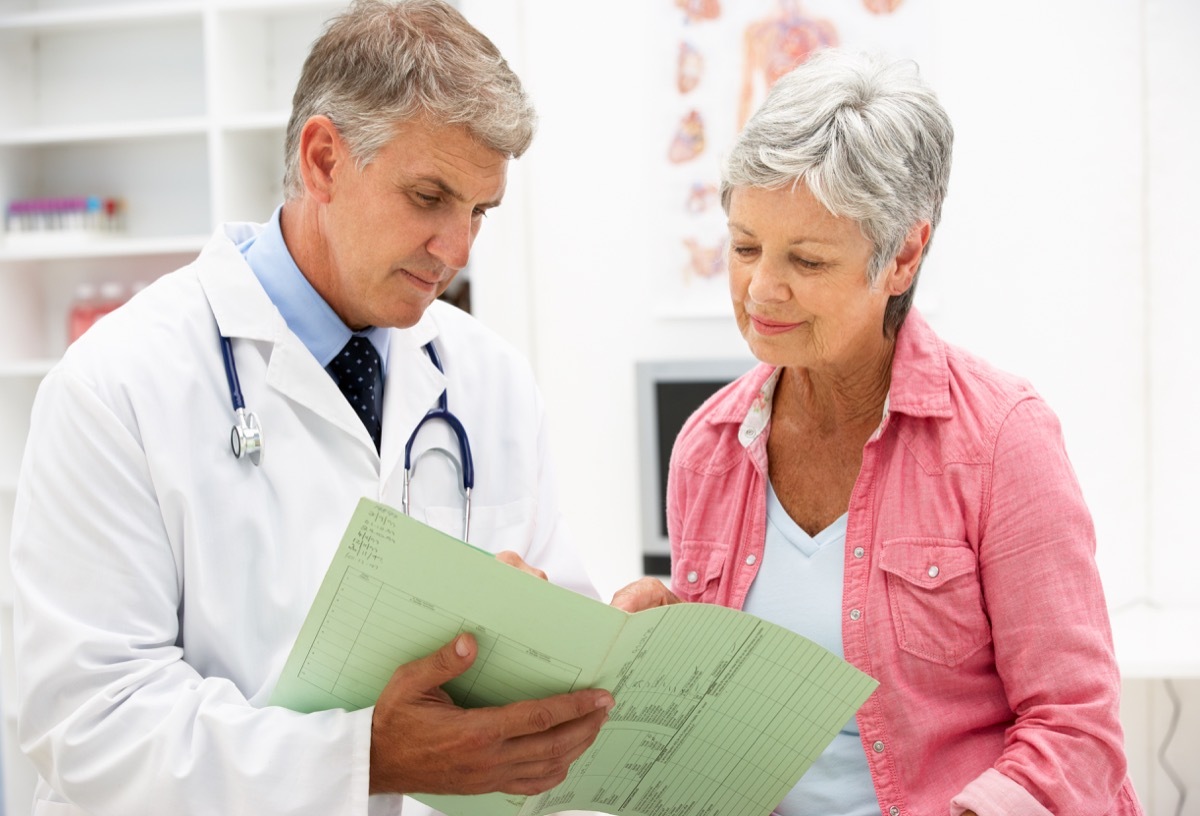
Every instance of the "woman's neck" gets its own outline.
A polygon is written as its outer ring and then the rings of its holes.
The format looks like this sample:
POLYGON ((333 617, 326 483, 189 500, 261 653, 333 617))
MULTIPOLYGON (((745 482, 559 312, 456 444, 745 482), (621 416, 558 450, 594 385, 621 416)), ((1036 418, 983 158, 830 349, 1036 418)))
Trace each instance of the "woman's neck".
POLYGON ((831 433, 867 424, 873 430, 879 423, 890 386, 894 341, 887 340, 869 353, 861 356, 852 364, 815 369, 785 366, 776 387, 772 415, 778 410, 789 417, 806 417, 816 431, 831 433))

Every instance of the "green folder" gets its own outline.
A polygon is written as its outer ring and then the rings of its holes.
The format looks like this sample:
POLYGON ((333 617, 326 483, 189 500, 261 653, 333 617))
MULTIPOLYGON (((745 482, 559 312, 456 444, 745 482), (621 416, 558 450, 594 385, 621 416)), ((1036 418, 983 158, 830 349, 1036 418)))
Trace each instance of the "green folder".
POLYGON ((587 688, 606 688, 617 702, 594 744, 574 763, 565 782, 538 796, 439 796, 414 794, 415 798, 452 816, 534 816, 568 810, 671 816, 765 816, 777 805, 876 687, 877 682, 827 650, 793 632, 740 611, 704 604, 679 604, 631 614, 538 579, 384 505, 363 498, 356 509, 269 702, 303 712, 335 708, 351 710, 372 706, 397 666, 432 653, 464 631, 475 635, 479 654, 471 669, 444 688, 463 707, 493 706, 587 688))

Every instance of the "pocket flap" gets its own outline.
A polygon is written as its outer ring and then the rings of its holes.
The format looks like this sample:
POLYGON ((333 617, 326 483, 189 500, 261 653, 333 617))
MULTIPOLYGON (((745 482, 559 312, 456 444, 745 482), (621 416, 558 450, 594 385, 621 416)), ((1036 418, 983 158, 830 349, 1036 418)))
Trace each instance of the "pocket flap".
POLYGON ((928 589, 934 589, 957 577, 975 572, 976 566, 975 553, 967 542, 936 538, 914 538, 894 539, 883 543, 881 558, 879 562, 881 569, 911 584, 928 589))

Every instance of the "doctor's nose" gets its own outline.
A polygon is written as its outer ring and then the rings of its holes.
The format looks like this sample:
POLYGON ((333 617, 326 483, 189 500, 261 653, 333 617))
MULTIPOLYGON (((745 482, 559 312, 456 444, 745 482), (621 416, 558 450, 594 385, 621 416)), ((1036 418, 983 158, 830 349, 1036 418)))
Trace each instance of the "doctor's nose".
POLYGON ((426 247, 427 251, 445 266, 457 270, 464 268, 468 264, 470 250, 476 233, 476 226, 468 220, 461 224, 459 218, 452 221, 448 220, 430 239, 426 247))

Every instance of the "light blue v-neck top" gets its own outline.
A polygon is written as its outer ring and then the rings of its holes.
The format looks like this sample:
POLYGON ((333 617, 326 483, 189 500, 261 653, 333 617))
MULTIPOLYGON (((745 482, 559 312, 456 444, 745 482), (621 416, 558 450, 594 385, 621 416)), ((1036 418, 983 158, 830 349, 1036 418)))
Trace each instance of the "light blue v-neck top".
MULTIPOLYGON (((810 536, 787 514, 768 481, 767 490, 767 533, 761 566, 747 596, 744 611, 797 632, 838 655, 843 657, 841 619, 847 514, 843 515, 815 536, 810 536)), ((850 719, 797 785, 774 811, 782 816, 878 816, 880 811, 855 718, 850 719)))

